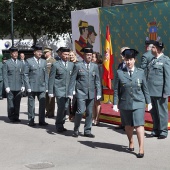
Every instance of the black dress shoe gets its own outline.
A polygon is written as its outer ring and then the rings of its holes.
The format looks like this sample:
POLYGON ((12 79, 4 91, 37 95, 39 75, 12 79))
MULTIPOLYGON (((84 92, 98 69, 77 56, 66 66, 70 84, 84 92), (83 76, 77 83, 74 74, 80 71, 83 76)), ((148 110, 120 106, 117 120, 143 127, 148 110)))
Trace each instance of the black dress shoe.
POLYGON ((163 139, 167 138, 167 136, 161 135, 157 138, 159 139, 163 139))
POLYGON ((34 122, 30 121, 28 124, 28 126, 31 126, 32 127, 36 125, 34 122))
POLYGON ((150 134, 149 137, 158 137, 158 135, 154 134, 150 134))
POLYGON ((95 135, 94 135, 90 133, 91 134, 84 134, 85 137, 94 138, 95 138, 95 135))
POLYGON ((21 120, 17 118, 16 120, 15 118, 15 122, 21 122, 21 120))
POLYGON ((67 131, 67 129, 63 127, 59 128, 57 128, 57 132, 60 133, 67 131))
POLYGON ((52 115, 49 115, 45 117, 49 118, 54 118, 54 116, 52 115))
POLYGON ((134 151, 134 148, 127 148, 127 150, 131 152, 134 151))
POLYGON ((11 124, 12 123, 15 123, 16 122, 15 119, 10 119, 11 124))
POLYGON ((78 137, 79 135, 78 131, 73 131, 75 132, 71 135, 74 137, 78 137))
POLYGON ((48 124, 49 123, 43 122, 39 122, 39 126, 47 126, 48 124))
POLYGON ((137 156, 137 158, 143 158, 144 157, 144 153, 138 153, 137 156))

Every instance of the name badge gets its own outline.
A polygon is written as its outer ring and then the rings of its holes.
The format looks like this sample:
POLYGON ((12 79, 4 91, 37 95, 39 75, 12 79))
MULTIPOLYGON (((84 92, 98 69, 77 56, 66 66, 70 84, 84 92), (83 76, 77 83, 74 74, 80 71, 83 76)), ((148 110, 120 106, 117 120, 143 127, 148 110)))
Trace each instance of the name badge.
POLYGON ((156 62, 156 65, 163 65, 163 63, 161 62, 156 62))

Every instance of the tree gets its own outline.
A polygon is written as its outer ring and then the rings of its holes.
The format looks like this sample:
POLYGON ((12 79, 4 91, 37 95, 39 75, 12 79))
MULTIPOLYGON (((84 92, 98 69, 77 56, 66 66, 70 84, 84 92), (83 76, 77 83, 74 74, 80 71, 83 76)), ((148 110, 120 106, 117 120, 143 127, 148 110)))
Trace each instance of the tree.
MULTIPOLYGON (((15 0, 14 3, 14 32, 18 32, 19 33, 19 37, 22 38, 27 35, 32 37, 35 45, 38 38, 43 35, 48 35, 49 38, 52 38, 57 39, 59 35, 63 34, 64 33, 71 33, 71 11, 76 10, 91 8, 97 7, 100 6, 100 0, 63 0, 65 1, 57 0, 33 0, 35 1, 29 0, 15 0)), ((0 25, 3 25, 1 30, 0 28, 0 33, 1 37, 3 37, 10 33, 10 5, 7 1, 3 0, 5 1, 0 2, 0 25)))

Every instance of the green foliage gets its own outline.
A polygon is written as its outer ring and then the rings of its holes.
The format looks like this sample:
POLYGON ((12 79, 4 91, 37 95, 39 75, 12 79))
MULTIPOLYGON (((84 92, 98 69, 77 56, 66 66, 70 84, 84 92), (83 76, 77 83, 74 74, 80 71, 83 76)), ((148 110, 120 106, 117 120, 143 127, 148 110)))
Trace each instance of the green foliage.
MULTIPOLYGON (((34 44, 41 35, 49 35, 49 38, 56 38, 60 35, 64 33, 71 33, 71 11, 76 10, 91 8, 94 8, 100 6, 100 0, 62 0, 64 1, 58 0, 14 0, 14 32, 19 32, 20 39, 27 35, 31 36, 33 38, 34 42, 34 44)), ((10 34, 10 23, 11 25, 10 18, 10 3, 5 0, 1 0, 0 3, 0 38, 4 38, 3 37, 10 34)))

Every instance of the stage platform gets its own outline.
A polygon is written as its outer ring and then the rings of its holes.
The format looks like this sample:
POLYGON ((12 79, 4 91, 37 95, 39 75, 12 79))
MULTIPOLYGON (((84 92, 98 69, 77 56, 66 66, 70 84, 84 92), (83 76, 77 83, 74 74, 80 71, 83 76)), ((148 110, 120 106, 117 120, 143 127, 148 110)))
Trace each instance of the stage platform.
MULTIPOLYGON (((104 96, 104 101, 102 103, 101 108, 100 121, 103 122, 109 123, 112 124, 119 125, 121 123, 120 114, 121 113, 113 111, 112 106, 113 104, 109 104, 108 101, 111 101, 109 102, 113 103, 113 95, 108 95, 110 94, 108 93, 113 94, 113 91, 109 92, 107 91, 109 90, 103 90, 104 96)), ((152 130, 153 126, 153 123, 150 113, 146 111, 145 114, 145 129, 148 130, 152 130)), ((170 97, 169 100, 168 106, 169 114, 169 119, 168 128, 170 131, 170 97)))

